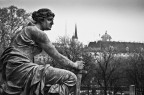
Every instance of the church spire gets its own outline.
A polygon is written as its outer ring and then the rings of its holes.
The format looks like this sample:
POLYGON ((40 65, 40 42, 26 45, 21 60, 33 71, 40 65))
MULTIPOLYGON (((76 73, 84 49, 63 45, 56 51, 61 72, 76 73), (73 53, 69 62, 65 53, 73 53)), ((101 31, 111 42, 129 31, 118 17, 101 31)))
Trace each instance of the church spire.
POLYGON ((77 30, 77 25, 75 23, 75 32, 73 36, 72 37, 73 40, 77 40, 78 39, 77 30))
POLYGON ((77 25, 75 23, 75 38, 78 39, 77 30, 77 25))

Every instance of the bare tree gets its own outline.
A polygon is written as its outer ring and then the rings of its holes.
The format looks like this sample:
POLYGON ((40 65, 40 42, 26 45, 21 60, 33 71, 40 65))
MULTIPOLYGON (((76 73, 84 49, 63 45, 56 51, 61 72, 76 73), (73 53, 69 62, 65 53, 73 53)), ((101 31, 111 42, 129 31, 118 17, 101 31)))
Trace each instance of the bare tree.
POLYGON ((64 37, 66 36, 62 37, 58 37, 60 38, 58 39, 55 45, 58 50, 63 54, 73 61, 76 62, 74 61, 81 60, 82 55, 84 51, 84 49, 83 44, 77 41, 77 42, 74 41, 68 37, 64 37))
MULTIPOLYGON (((126 75, 130 85, 135 85, 137 89, 138 88, 143 88, 144 89, 144 85, 143 87, 144 83, 144 71, 143 73, 144 67, 144 57, 143 53, 134 53, 133 55, 129 57, 127 62, 128 68, 126 70, 126 75)), ((140 93, 143 93, 138 95, 143 95, 144 91, 144 90, 141 90, 142 92, 140 93)))
POLYGON ((120 64, 119 57, 116 57, 116 54, 114 53, 112 48, 110 48, 108 49, 103 51, 99 53, 97 57, 96 58, 96 65, 95 72, 96 70, 95 75, 95 80, 100 87, 103 88, 104 94, 105 95, 107 95, 107 91, 111 89, 108 87, 110 87, 114 86, 115 82, 117 82, 120 78, 120 64))

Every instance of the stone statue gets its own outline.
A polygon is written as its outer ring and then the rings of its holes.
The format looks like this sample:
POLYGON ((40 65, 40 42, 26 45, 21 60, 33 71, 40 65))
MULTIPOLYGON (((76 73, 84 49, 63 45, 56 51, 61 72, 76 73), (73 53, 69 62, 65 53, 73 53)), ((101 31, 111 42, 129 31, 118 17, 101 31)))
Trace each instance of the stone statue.
POLYGON ((2 76, 4 83, 2 86, 3 91, 5 94, 3 95, 44 95, 44 89, 46 85, 52 85, 50 88, 49 93, 57 93, 60 95, 68 95, 69 91, 75 86, 77 80, 77 76, 72 72, 64 69, 56 68, 53 67, 48 64, 44 65, 39 65, 33 62, 33 57, 38 54, 43 50, 50 56, 62 65, 65 66, 77 69, 82 69, 83 67, 83 61, 79 61, 73 62, 66 57, 59 53, 54 46, 50 41, 48 37, 45 33, 44 30, 51 30, 53 24, 54 24, 53 20, 55 16, 55 15, 51 10, 46 8, 43 8, 33 12, 32 15, 33 22, 32 22, 20 30, 14 37, 11 44, 3 53, 1 57, 2 72, 2 76))

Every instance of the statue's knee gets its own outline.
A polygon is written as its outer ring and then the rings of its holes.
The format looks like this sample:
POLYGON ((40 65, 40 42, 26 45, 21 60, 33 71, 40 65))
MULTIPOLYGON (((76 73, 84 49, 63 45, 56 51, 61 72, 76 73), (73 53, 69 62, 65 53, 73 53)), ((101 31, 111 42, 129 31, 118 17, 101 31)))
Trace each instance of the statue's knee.
POLYGON ((77 81, 77 76, 73 73, 71 73, 71 78, 75 84, 77 81))
POLYGON ((75 82, 77 82, 77 77, 74 73, 75 82))

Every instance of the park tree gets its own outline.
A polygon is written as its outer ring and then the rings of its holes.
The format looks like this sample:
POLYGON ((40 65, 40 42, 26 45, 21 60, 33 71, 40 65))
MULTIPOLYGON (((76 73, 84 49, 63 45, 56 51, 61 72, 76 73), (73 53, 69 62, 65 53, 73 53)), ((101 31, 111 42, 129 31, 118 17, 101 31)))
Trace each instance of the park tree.
MULTIPOLYGON (((80 60, 82 60, 86 63, 84 63, 85 65, 84 70, 88 71, 87 72, 87 74, 84 74, 82 78, 82 85, 89 85, 89 81, 93 76, 93 72, 92 74, 95 64, 94 66, 94 61, 93 56, 86 51, 86 47, 81 43, 77 41, 75 41, 69 38, 70 37, 62 36, 64 37, 60 37, 58 38, 56 44, 55 42, 55 46, 60 53, 64 55, 68 58, 74 62, 80 60)), ((54 62, 53 64, 55 64, 54 62)), ((61 68, 63 68, 62 66, 61 68)))
MULTIPOLYGON (((83 44, 79 42, 76 42, 72 40, 68 37, 62 36, 64 37, 59 37, 56 42, 55 44, 54 42, 54 44, 58 51, 69 59, 73 61, 74 62, 80 60, 82 60, 83 46, 83 44)), ((53 65, 55 64, 54 62, 53 65)), ((63 68, 62 66, 61 68, 63 68)), ((58 64, 57 65, 58 67, 58 64)))
POLYGON ((58 37, 60 38, 58 39, 57 42, 59 45, 60 46, 56 45, 59 47, 57 47, 59 51, 60 49, 60 52, 66 56, 71 60, 75 62, 75 61, 80 60, 81 60, 83 52, 84 52, 84 49, 83 44, 78 41, 75 41, 68 37, 64 37, 66 36, 62 37, 58 37))
POLYGON ((27 24, 29 20, 28 19, 29 15, 30 17, 30 13, 27 13, 24 9, 20 8, 16 8, 18 7, 12 5, 12 6, 1 8, 0 9, 0 50, 1 48, 0 54, 2 53, 4 49, 8 47, 11 42, 12 37, 16 34, 16 32, 27 24))
POLYGON ((110 47, 111 48, 108 48, 100 52, 99 53, 96 57, 96 63, 95 74, 95 78, 94 78, 97 83, 98 86, 103 89, 104 95, 107 95, 107 91, 111 90, 113 90, 108 87, 112 87, 114 88, 120 79, 122 77, 120 76, 122 72, 121 72, 120 68, 121 70, 121 66, 120 57, 118 57, 116 53, 112 50, 114 49, 110 47))
POLYGON ((129 89, 129 84, 127 80, 125 71, 127 68, 126 61, 127 63, 127 57, 121 55, 121 56, 114 57, 116 58, 114 60, 116 61, 113 63, 111 63, 117 65, 115 68, 115 70, 111 76, 109 80, 109 84, 110 88, 109 88, 112 92, 113 90, 113 94, 116 95, 117 92, 123 92, 125 90, 129 89))
MULTIPOLYGON (((135 53, 128 58, 127 63, 128 66, 126 70, 126 75, 130 85, 135 85, 137 89, 138 87, 143 88, 144 82, 144 71, 143 73, 144 67, 144 57, 143 53, 139 52, 141 53, 135 53)), ((144 93, 143 91, 142 93, 144 93)))

